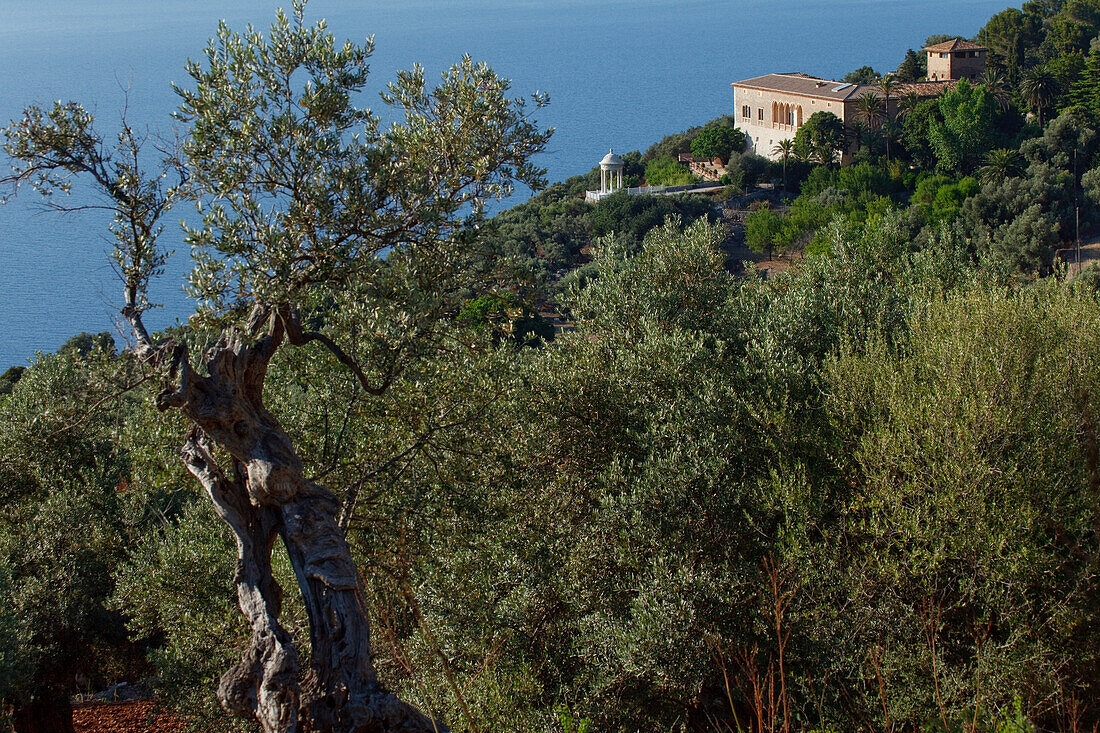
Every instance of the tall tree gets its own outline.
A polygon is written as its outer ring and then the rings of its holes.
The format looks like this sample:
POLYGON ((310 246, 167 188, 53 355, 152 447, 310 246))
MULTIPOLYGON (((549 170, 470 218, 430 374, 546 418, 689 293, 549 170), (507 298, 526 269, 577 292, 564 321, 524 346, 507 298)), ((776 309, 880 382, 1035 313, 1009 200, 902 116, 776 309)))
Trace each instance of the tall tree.
POLYGON ((793 139, 785 139, 780 141, 773 147, 772 154, 779 156, 782 164, 783 178, 783 187, 785 191, 787 187, 787 165, 791 156, 794 154, 795 147, 793 139))
POLYGON ((125 125, 112 149, 94 128, 92 116, 77 104, 58 104, 48 113, 33 106, 6 130, 14 183, 29 183, 44 194, 66 189, 72 175, 88 177, 106 195, 114 211, 114 257, 124 281, 122 313, 132 328, 136 356, 165 383, 156 403, 161 410, 178 410, 192 425, 180 453, 235 536, 238 550, 236 581, 240 605, 253 630, 251 642, 240 663, 223 675, 217 693, 226 710, 257 719, 265 731, 432 731, 438 724, 382 687, 374 667, 362 582, 337 520, 337 511, 353 511, 354 494, 341 505, 333 493, 305 474, 294 441, 263 400, 268 366, 279 349, 315 345, 345 366, 364 392, 380 397, 418 356, 436 347, 461 290, 471 284, 467 270, 472 241, 462 220, 480 215, 485 198, 509 194, 515 181, 542 186, 542 171, 529 162, 550 138, 529 119, 522 101, 508 98, 509 84, 468 57, 445 73, 439 87, 429 91, 421 68, 399 73, 382 98, 405 116, 389 128, 353 102, 366 84, 372 45, 337 44, 322 22, 309 26, 304 21, 304 0, 296 0, 291 17, 279 12, 268 36, 235 33, 223 24, 207 49, 205 62, 188 62, 192 86, 176 89, 183 100, 178 115, 190 131, 173 166, 180 183, 168 188, 159 168, 147 176, 139 165, 141 142, 125 125), (143 324, 149 280, 160 272, 165 256, 157 243, 161 216, 184 196, 200 202, 203 223, 187 232, 196 259, 189 286, 201 304, 183 337, 156 339, 143 324), (296 575, 310 625, 309 670, 300 669, 298 644, 279 622, 281 591, 271 573, 271 551, 281 538, 296 575), (190 356, 194 347, 204 347, 201 362, 190 356))
POLYGON ((893 118, 890 111, 890 103, 891 99, 899 89, 900 85, 899 81, 892 74, 886 74, 880 80, 878 84, 878 89, 883 95, 884 122, 887 123, 885 128, 886 152, 887 160, 890 161, 890 145, 893 128, 892 122, 893 118))
POLYGON ((923 78, 926 72, 921 63, 921 57, 912 49, 908 49, 903 60, 899 65, 894 76, 901 82, 906 83, 910 83, 915 82, 923 78))
POLYGON ((829 112, 815 112, 796 133, 794 140, 796 153, 803 159, 815 161, 823 165, 830 165, 835 162, 837 154, 845 142, 845 130, 843 122, 835 115, 829 112))
POLYGON ((928 139, 936 155, 940 169, 957 173, 968 173, 993 145, 995 138, 994 121, 995 105, 989 92, 983 86, 972 86, 965 80, 960 80, 956 85, 937 100, 938 108, 942 119, 931 119, 928 129, 928 139))
POLYGON ((1010 85, 1015 88, 1019 81, 1019 74, 1027 59, 1027 51, 1038 46, 1041 40, 1041 21, 1037 16, 1023 12, 1016 8, 1009 8, 992 16, 976 36, 976 41, 990 50, 988 61, 990 67, 1005 75, 1010 85))
POLYGON ((745 136, 737 127, 715 126, 703 130, 691 141, 691 152, 693 156, 703 158, 719 158, 727 162, 733 152, 741 152, 745 146, 745 136))
POLYGON ((1027 71, 1021 85, 1021 92, 1028 104, 1036 110, 1039 126, 1043 126, 1043 108, 1049 105, 1056 98, 1058 91, 1057 78, 1044 66, 1038 66, 1027 71))
POLYGON ((861 95, 856 101, 857 110, 864 123, 870 128, 877 128, 884 118, 884 112, 883 99, 873 92, 869 91, 861 95))
POLYGON ((910 88, 900 96, 898 104, 899 115, 904 118, 921 103, 925 99, 914 89, 910 88))
POLYGON ((1070 96, 1074 106, 1087 114, 1094 120, 1100 119, 1100 48, 1094 48, 1088 56, 1082 69, 1072 85, 1070 96))
POLYGON ((1004 77, 993 68, 987 68, 981 78, 980 82, 992 96, 1001 112, 1007 111, 1011 103, 1011 97, 1004 77))

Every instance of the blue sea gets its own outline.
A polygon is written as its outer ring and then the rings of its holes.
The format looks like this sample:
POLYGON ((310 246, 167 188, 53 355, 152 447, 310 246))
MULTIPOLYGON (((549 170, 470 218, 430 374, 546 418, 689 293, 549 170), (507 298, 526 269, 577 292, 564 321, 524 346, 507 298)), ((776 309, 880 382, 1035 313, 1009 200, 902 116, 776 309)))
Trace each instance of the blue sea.
MULTIPOLYGON (((548 92, 552 104, 538 115, 539 122, 558 130, 539 162, 555 181, 589 170, 612 146, 619 151, 643 149, 664 135, 733 111, 730 82, 766 73, 799 71, 834 78, 866 63, 881 71, 895 68, 908 48, 918 48, 934 32, 972 36, 992 14, 1006 8, 1001 0, 436 0, 310 0, 308 18, 324 18, 339 39, 375 37, 371 97, 399 70, 420 62, 432 79, 467 52, 512 80, 515 95, 548 92)), ((125 105, 131 126, 170 135, 176 99, 170 83, 185 83, 184 60, 198 57, 222 18, 234 29, 265 28, 282 2, 274 0, 0 0, 0 123, 17 117, 25 105, 72 99, 86 104, 109 131, 125 105)), ((63 216, 43 210, 29 190, 0 210, 0 368, 27 362, 37 350, 52 351, 75 332, 115 330, 120 287, 107 259, 106 215, 93 210, 63 216)), ((149 316, 149 325, 160 328, 186 318, 191 309, 181 286, 190 258, 175 225, 167 227, 162 240, 176 250, 152 297, 165 306, 149 316)), ((79 189, 75 196, 80 203, 96 203, 79 189)))

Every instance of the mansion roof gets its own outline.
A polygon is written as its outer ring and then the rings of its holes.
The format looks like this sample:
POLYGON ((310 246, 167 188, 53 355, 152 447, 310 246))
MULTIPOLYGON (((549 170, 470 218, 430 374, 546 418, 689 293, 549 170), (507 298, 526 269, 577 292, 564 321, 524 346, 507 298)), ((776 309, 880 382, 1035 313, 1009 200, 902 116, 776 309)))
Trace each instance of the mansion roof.
POLYGON ((856 98, 868 91, 873 91, 875 87, 823 79, 800 73, 783 73, 781 74, 770 74, 732 83, 731 86, 785 93, 830 100, 844 101, 856 98))
POLYGON ((926 47, 921 50, 935 52, 967 51, 972 50, 988 50, 987 48, 958 38, 935 45, 926 47))
MULTIPOLYGON (((732 83, 730 86, 838 101, 852 101, 868 93, 881 97, 885 96, 876 85, 856 84, 818 78, 800 73, 784 73, 766 75, 732 83)), ((942 81, 927 81, 899 84, 891 94, 891 99, 897 99, 909 92, 913 91, 924 97, 938 96, 956 83, 953 79, 942 81)))

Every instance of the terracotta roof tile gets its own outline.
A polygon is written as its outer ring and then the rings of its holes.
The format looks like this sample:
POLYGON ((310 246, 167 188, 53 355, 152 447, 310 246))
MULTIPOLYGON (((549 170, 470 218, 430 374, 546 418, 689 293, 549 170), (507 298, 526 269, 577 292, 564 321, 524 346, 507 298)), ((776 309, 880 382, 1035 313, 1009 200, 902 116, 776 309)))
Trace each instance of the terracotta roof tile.
POLYGON ((961 39, 954 39, 935 45, 926 47, 921 50, 933 52, 945 52, 965 50, 988 50, 987 48, 961 39))
POLYGON ((874 86, 847 83, 839 81, 823 79, 800 73, 789 73, 787 74, 771 74, 731 83, 732 86, 794 94, 824 99, 842 101, 855 98, 868 91, 874 91, 874 86))
MULTIPOLYGON (((800 73, 770 74, 732 83, 731 86, 784 93, 816 98, 843 101, 850 101, 869 93, 881 98, 885 96, 876 85, 850 84, 833 80, 826 80, 800 73)), ((895 100, 912 91, 923 97, 933 97, 941 94, 955 85, 958 80, 942 80, 938 81, 925 81, 899 84, 891 94, 891 99, 895 100)))
POLYGON ((926 81, 901 84, 897 88, 892 94, 892 98, 903 96, 909 92, 914 91, 923 97, 927 97, 938 96, 957 84, 958 80, 942 80, 938 81, 926 81))

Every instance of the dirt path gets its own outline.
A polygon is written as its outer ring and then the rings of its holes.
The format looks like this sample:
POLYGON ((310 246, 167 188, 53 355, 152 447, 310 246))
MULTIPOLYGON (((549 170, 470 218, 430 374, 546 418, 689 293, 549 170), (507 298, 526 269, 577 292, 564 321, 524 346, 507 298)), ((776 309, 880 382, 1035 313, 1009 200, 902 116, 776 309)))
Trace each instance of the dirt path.
POLYGON ((151 701, 116 702, 90 703, 74 708, 74 726, 76 733, 183 733, 184 725, 172 716, 157 709, 151 701))
POLYGON ((1100 237, 1095 237, 1082 242, 1079 265, 1076 261, 1076 248, 1072 247, 1058 250, 1055 258, 1067 264, 1071 275, 1082 269, 1094 264, 1100 264, 1100 237))

